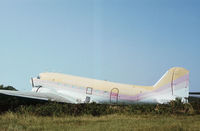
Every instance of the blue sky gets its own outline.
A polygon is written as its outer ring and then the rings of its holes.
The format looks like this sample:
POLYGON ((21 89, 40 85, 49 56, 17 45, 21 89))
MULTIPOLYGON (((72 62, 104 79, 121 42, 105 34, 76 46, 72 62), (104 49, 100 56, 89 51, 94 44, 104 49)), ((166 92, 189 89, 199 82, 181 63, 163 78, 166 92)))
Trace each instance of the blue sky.
POLYGON ((31 86, 29 82, 30 78, 36 76, 42 72, 57 72, 86 77, 123 83, 141 85, 152 85, 170 68, 174 66, 180 66, 190 70, 190 91, 199 91, 200 65, 200 0, 104 0, 13 0, 1 1, 0 2, 0 48, 1 52, 0 57, 1 64, 0 69, 0 84, 15 86, 19 90, 31 90, 31 86))

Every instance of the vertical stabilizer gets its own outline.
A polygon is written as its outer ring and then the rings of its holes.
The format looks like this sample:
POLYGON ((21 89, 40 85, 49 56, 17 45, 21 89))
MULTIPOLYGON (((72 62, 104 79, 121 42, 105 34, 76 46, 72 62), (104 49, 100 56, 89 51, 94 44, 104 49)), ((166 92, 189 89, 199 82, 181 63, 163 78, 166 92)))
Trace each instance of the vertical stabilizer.
POLYGON ((179 67, 174 67, 167 71, 163 76, 154 86, 158 92, 159 93, 163 96, 165 97, 165 99, 173 100, 177 98, 183 99, 182 100, 183 102, 187 102, 187 98, 189 97, 189 71, 183 68, 179 67))

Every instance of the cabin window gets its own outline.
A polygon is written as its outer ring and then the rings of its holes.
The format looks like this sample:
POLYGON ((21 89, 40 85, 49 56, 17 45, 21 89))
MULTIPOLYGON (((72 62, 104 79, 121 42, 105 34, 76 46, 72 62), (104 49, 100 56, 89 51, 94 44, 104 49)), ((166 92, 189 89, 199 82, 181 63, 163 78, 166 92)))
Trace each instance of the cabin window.
POLYGON ((93 89, 91 87, 87 87, 86 92, 86 94, 92 95, 92 93, 93 89))

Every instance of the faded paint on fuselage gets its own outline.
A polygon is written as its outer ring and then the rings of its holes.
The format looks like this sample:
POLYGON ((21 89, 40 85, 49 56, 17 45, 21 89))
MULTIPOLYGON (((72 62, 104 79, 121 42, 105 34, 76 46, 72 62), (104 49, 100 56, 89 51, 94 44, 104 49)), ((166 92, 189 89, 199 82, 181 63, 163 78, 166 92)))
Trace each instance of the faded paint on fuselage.
POLYGON ((124 84, 111 82, 74 76, 61 74, 57 73, 41 73, 38 78, 33 79, 35 85, 42 86, 40 89, 34 87, 32 91, 37 92, 35 91, 42 92, 49 92, 58 94, 63 97, 66 95, 71 97, 72 103, 79 103, 90 102, 104 103, 108 103, 112 102, 112 99, 115 98, 117 103, 133 104, 136 103, 164 103, 173 100, 177 97, 181 97, 184 102, 189 94, 189 71, 183 68, 175 67, 168 70, 165 74, 155 85, 151 86, 141 86, 124 84), (116 97, 112 96, 113 92, 112 93, 113 88, 118 90, 116 97), (92 90, 92 93, 87 93, 88 89, 92 90))

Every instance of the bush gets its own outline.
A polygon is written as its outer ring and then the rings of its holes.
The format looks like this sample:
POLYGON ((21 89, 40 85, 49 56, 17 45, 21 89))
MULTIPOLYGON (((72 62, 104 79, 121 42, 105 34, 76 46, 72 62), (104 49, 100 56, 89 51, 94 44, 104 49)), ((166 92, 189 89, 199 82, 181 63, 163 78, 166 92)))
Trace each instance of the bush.
POLYGON ((87 115, 98 116, 112 114, 116 113, 119 114, 170 114, 174 114, 178 115, 179 114, 190 115, 199 113, 200 105, 198 101, 192 102, 191 104, 189 103, 181 103, 181 100, 178 99, 174 101, 172 101, 167 104, 146 104, 124 105, 119 105, 99 104, 95 103, 85 104, 73 104, 61 103, 53 102, 47 101, 49 102, 43 101, 39 102, 34 101, 17 99, 18 98, 13 97, 11 100, 11 98, 7 99, 6 103, 4 103, 0 101, 1 109, 0 107, 1 111, 4 107, 6 107, 4 111, 8 111, 16 112, 20 114, 30 114, 40 116, 63 116, 67 115, 74 116, 87 115))
POLYGON ((0 90, 10 90, 17 91, 14 87, 10 86, 3 87, 5 86, 1 85, 0 86, 0 90))

